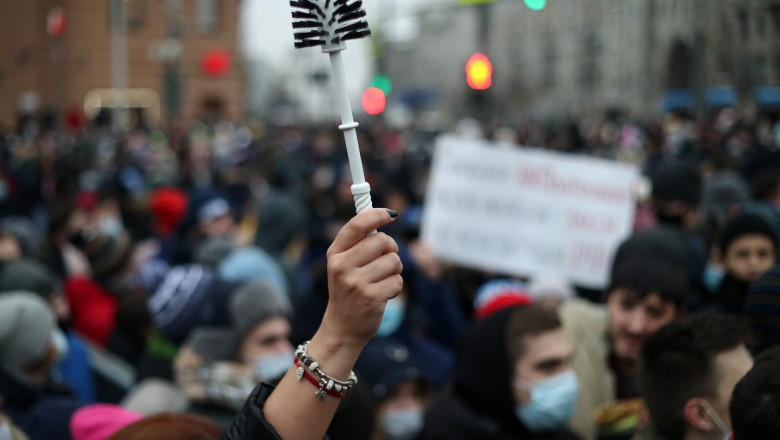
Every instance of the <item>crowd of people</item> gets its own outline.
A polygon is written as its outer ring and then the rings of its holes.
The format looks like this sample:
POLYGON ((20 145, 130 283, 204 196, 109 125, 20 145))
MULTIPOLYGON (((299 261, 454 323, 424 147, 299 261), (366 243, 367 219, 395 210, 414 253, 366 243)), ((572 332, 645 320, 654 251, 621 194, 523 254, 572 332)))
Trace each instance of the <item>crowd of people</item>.
POLYGON ((731 438, 735 440, 780 438, 780 382, 780 261, 780 126, 763 117, 749 124, 726 110, 704 123, 671 116, 658 123, 609 117, 560 124, 528 119, 515 124, 494 125, 463 121, 447 132, 632 163, 640 167, 647 185, 637 195, 634 231, 615 251, 607 286, 601 291, 585 290, 554 270, 524 277, 467 268, 439 260, 419 236, 435 139, 445 129, 372 127, 359 131, 360 148, 375 208, 355 217, 346 151, 337 127, 276 126, 205 119, 158 129, 139 123, 129 131, 116 131, 107 113, 83 126, 66 126, 51 118, 21 118, 16 129, 0 135, 0 440, 70 440, 330 438, 334 440, 505 439, 661 440, 731 438))

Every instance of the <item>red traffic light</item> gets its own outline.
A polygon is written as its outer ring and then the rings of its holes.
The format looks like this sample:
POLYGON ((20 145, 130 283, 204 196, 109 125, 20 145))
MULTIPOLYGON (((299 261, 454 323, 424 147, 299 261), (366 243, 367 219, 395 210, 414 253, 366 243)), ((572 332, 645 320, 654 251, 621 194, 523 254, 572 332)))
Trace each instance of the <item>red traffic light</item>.
POLYGON ((369 87, 362 96, 362 106, 365 112, 370 115, 378 115, 384 111, 386 104, 386 97, 383 91, 376 87, 369 87))
POLYGON ((465 70, 469 87, 476 90, 486 90, 492 85, 492 75, 493 69, 492 64, 486 55, 479 53, 474 53, 469 59, 466 64, 465 70))

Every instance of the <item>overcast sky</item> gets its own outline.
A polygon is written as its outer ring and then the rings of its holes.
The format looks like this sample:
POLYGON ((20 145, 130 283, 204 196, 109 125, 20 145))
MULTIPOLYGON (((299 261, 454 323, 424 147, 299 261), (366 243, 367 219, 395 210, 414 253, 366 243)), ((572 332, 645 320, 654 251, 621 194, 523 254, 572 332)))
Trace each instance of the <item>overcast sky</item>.
MULTIPOLYGON (((251 58, 260 58, 277 73, 292 69, 302 65, 313 66, 328 66, 328 58, 316 48, 294 50, 291 11, 288 0, 244 0, 240 26, 240 36, 243 52, 251 58)), ((380 20, 384 21, 389 17, 394 17, 385 33, 405 36, 414 35, 416 22, 409 17, 421 6, 437 2, 455 2, 455 0, 363 0, 370 24, 380 20)), ((352 96, 361 93, 360 89, 370 80, 372 62, 368 40, 364 39, 348 42, 348 50, 342 53, 348 70, 348 82, 352 96)))

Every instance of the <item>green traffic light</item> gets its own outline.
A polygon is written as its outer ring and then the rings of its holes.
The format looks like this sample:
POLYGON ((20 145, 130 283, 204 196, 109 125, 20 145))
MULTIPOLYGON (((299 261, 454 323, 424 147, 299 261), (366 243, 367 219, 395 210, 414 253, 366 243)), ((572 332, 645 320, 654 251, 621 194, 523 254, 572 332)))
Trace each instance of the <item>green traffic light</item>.
POLYGON ((392 89, 392 82, 390 78, 384 75, 377 75, 373 77, 371 82, 370 87, 374 87, 379 89, 383 92, 385 96, 389 96, 392 89))
POLYGON ((546 0, 525 0, 525 3, 528 8, 535 11, 539 11, 543 9, 546 5, 546 0))

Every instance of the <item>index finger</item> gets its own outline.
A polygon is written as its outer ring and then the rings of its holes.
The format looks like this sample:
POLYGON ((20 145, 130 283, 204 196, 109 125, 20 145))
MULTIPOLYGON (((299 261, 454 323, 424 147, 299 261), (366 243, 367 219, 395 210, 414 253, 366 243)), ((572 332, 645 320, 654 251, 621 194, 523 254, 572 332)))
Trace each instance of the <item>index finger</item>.
POLYGON ((393 210, 394 215, 391 215, 390 210, 379 208, 373 208, 358 214, 345 224, 339 232, 333 242, 330 248, 331 252, 339 253, 347 250, 364 238, 370 232, 393 221, 397 214, 393 210))

